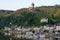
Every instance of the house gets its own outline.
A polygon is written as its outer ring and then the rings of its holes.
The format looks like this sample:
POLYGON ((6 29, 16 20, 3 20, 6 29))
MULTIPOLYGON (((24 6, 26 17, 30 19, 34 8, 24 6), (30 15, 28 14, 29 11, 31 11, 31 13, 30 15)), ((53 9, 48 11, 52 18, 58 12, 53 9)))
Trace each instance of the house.
POLYGON ((60 30, 60 26, 56 26, 56 29, 54 30, 60 30))
POLYGON ((4 30, 11 30, 11 28, 9 27, 4 27, 4 30))
POLYGON ((44 30, 53 30, 54 28, 54 26, 48 27, 50 26, 44 26, 44 30))
POLYGON ((44 22, 48 23, 48 18, 41 18, 40 22, 43 23, 44 22))
POLYGON ((9 32, 3 33, 6 35, 13 36, 19 38, 20 38, 21 32, 21 28, 16 26, 12 26, 14 27, 5 27, 4 29, 8 31, 9 32))
POLYGON ((60 33, 58 34, 55 35, 55 40, 60 40, 60 33))

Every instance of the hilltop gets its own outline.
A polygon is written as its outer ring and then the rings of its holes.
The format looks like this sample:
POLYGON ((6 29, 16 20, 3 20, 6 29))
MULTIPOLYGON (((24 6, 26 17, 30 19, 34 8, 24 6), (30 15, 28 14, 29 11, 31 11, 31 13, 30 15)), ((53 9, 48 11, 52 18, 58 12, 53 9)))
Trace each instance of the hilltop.
POLYGON ((50 6, 44 6, 38 7, 34 7, 34 4, 32 4, 32 6, 28 8, 23 8, 15 10, 17 11, 5 10, 0 10, 0 27, 9 26, 16 25, 21 26, 19 25, 24 26, 37 26, 45 24, 52 24, 59 23, 60 21, 60 5, 50 6), (43 24, 40 22, 41 18, 48 18, 48 23, 43 23, 43 24), (11 23, 11 24, 10 25, 10 23, 11 23))
POLYGON ((0 16, 3 14, 1 13, 6 14, 11 14, 12 12, 12 14, 16 12, 40 12, 49 13, 51 15, 56 16, 60 16, 60 5, 48 6, 46 6, 34 7, 34 4, 33 3, 31 4, 32 6, 28 8, 23 8, 15 10, 17 11, 7 10, 0 10, 0 16))
POLYGON ((2 16, 13 13, 15 11, 9 10, 0 10, 0 16, 2 16))
MULTIPOLYGON (((34 10, 35 11, 42 12, 48 13, 52 15, 59 16, 60 14, 60 5, 55 5, 53 6, 47 6, 35 7, 34 10), (36 9, 37 10, 35 10, 35 9, 36 9)), ((26 11, 31 12, 31 10, 33 11, 32 9, 34 8, 32 8, 30 11, 29 8, 23 8, 16 10, 22 12, 26 11)))

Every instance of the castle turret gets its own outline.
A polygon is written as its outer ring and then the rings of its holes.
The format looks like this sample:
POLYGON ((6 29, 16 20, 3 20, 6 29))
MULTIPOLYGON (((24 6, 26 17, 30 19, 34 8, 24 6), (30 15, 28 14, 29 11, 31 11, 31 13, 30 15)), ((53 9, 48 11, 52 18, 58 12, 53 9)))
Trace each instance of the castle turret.
POLYGON ((28 9, 29 12, 39 12, 40 10, 36 8, 34 3, 32 3, 30 7, 28 9))
POLYGON ((29 11, 35 10, 34 9, 34 2, 33 4, 32 2, 31 7, 29 7, 29 11))
POLYGON ((34 3, 32 3, 31 6, 34 10, 34 3))

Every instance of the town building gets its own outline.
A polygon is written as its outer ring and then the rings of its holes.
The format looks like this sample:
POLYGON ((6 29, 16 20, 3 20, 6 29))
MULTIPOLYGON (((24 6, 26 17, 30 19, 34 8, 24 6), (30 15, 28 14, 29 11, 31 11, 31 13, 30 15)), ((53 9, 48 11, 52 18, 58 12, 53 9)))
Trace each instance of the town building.
POLYGON ((48 23, 48 18, 41 18, 40 22, 43 23, 44 22, 48 23))

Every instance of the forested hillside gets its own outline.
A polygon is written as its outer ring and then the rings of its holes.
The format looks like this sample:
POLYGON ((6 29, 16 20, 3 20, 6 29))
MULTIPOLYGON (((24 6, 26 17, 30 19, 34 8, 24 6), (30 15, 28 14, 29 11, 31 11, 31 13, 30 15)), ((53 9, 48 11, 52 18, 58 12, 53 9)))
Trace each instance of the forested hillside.
POLYGON ((37 7, 35 8, 39 11, 37 12, 32 12, 28 11, 28 8, 19 9, 15 11, 12 11, 0 10, 0 28, 3 28, 5 26, 9 26, 16 25, 21 26, 19 25, 24 26, 38 26, 42 25, 40 21, 42 17, 43 18, 48 18, 49 19, 48 23, 45 24, 54 24, 60 22, 60 6, 43 6, 41 7, 37 7))
POLYGON ((9 10, 0 10, 0 16, 7 16, 15 11, 9 10))

